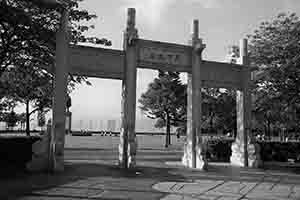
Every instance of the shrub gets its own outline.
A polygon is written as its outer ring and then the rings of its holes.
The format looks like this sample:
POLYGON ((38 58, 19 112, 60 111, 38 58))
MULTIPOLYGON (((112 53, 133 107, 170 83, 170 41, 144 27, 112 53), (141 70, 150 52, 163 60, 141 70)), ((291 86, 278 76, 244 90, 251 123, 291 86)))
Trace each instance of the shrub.
POLYGON ((216 137, 210 138, 207 140, 208 146, 207 154, 206 155, 208 160, 212 162, 230 162, 231 150, 231 148, 232 142, 235 140, 231 139, 227 138, 227 137, 218 136, 216 137))
POLYGON ((0 168, 4 169, 3 173, 6 173, 6 170, 11 169, 13 170, 18 169, 25 169, 25 167, 26 163, 30 161, 32 157, 32 144, 41 138, 39 137, 23 137, 17 136, 19 137, 0 137, 0 154, 1 164, 0 168))
POLYGON ((298 162, 300 161, 300 142, 284 142, 264 141, 259 141, 258 143, 260 144, 261 150, 260 154, 263 161, 270 161, 287 162, 289 158, 290 159, 293 159, 298 162))

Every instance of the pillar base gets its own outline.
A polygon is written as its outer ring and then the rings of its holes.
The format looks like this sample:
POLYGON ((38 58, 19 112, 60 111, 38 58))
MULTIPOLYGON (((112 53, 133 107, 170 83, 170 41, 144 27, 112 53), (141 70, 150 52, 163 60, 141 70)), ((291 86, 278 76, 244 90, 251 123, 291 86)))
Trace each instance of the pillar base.
POLYGON ((50 137, 51 131, 50 133, 49 128, 42 137, 40 141, 35 142, 32 146, 32 150, 33 154, 32 156, 32 160, 28 163, 26 165, 27 170, 34 172, 43 171, 49 171, 50 169, 49 154, 50 156, 50 145, 51 135, 50 137))
POLYGON ((127 154, 127 164, 126 162, 125 164, 126 160, 124 157, 125 155, 123 153, 123 145, 125 144, 120 143, 119 146, 119 165, 124 168, 134 168, 136 165, 136 159, 137 145, 137 141, 136 139, 133 141, 128 143, 127 154))
POLYGON ((125 168, 126 168, 127 164, 126 162, 126 158, 124 158, 124 154, 123 149, 124 148, 123 145, 124 147, 123 141, 121 141, 118 146, 119 155, 118 164, 120 167, 125 168))
MULTIPOLYGON (((196 147, 196 166, 195 168, 197 169, 206 170, 207 168, 208 163, 205 156, 203 145, 198 144, 196 147)), ((187 143, 187 141, 184 145, 184 154, 182 158, 182 164, 185 166, 190 168, 194 168, 193 165, 193 158, 192 147, 191 143, 187 143)))
POLYGON ((135 136, 135 138, 133 141, 129 141, 128 146, 128 163, 127 167, 130 168, 134 168, 136 165, 136 158, 137 146, 138 146, 137 142, 137 138, 135 136))
POLYGON ((60 142, 59 144, 58 142, 55 144, 53 144, 53 150, 54 150, 52 154, 53 155, 51 159, 53 164, 53 168, 52 171, 55 172, 63 172, 64 170, 64 157, 63 153, 64 149, 64 143, 60 142))
MULTIPOLYGON (((241 141, 237 139, 231 146, 232 154, 230 158, 230 161, 232 165, 242 167, 246 167, 244 164, 245 159, 244 152, 244 142, 241 141)), ((248 142, 247 148, 248 146, 248 167, 254 168, 258 168, 262 166, 262 162, 260 156, 260 148, 258 144, 253 144, 249 142, 248 142)))

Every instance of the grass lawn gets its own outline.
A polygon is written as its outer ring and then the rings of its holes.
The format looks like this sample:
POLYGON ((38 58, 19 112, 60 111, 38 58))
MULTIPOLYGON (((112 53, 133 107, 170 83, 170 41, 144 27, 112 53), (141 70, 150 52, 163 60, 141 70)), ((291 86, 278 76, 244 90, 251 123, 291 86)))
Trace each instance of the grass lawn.
MULTIPOLYGON (((119 136, 102 136, 98 135, 88 136, 75 136, 67 135, 65 143, 65 160, 75 162, 73 161, 84 162, 97 162, 111 164, 115 164, 118 160, 118 152, 119 136)), ((164 146, 165 137, 161 135, 152 136, 150 135, 138 135, 137 138, 138 142, 137 159, 137 163, 140 165, 144 165, 148 166, 153 162, 163 164, 169 161, 180 161, 183 154, 183 150, 182 152, 185 137, 181 137, 179 140, 174 136, 171 137, 172 144, 167 150, 164 146)))
MULTIPOLYGON (((65 146, 65 148, 69 148, 98 149, 111 149, 116 150, 118 149, 119 139, 120 141, 119 136, 102 136, 98 135, 88 136, 76 136, 66 135, 65 146)), ((157 135, 153 136, 149 135, 138 135, 137 137, 138 145, 138 149, 165 149, 164 146, 165 140, 165 136, 161 135, 157 135)), ((171 136, 171 147, 168 149, 172 149, 181 150, 185 139, 186 138, 182 136, 179 140, 174 136, 171 136)))

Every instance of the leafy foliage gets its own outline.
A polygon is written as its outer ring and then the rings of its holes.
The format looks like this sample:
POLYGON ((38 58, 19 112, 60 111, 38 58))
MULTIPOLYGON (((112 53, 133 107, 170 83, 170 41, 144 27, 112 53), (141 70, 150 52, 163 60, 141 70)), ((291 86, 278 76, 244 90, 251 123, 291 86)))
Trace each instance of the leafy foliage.
POLYGON ((18 102, 25 103, 28 101, 32 102, 34 107, 42 109, 43 108, 51 107, 52 87, 52 78, 49 74, 44 72, 37 69, 35 70, 29 65, 23 65, 23 66, 12 68, 4 72, 2 79, 2 84, 4 88, 9 92, 7 96, 13 99, 18 102))
POLYGON ((256 81, 256 88, 253 90, 256 97, 254 113, 258 122, 262 122, 262 126, 268 131, 265 132, 270 132, 271 127, 283 127, 294 130, 299 129, 300 109, 300 25, 300 21, 294 12, 289 15, 282 13, 271 21, 262 22, 257 30, 256 29, 252 35, 249 35, 250 41, 250 48, 251 64, 260 67, 261 72, 256 81))
MULTIPOLYGON (((222 130, 222 132, 235 132, 236 128, 236 99, 235 101, 236 93, 231 90, 227 90, 223 89, 221 90, 217 88, 202 88, 201 92, 202 96, 202 125, 201 125, 203 133, 210 133, 217 134, 218 130, 222 130)), ((186 122, 180 127, 182 130, 186 130, 186 122)), ((186 111, 184 115, 186 116, 186 111)))
MULTIPOLYGON (((36 111, 51 107, 52 87, 52 75, 41 68, 42 66, 51 67, 55 66, 55 40, 61 14, 61 7, 49 7, 41 6, 40 1, 34 0, 2 0, 0 3, 0 75, 1 79, 0 88, 0 98, 6 98, 26 105, 26 115, 27 133, 29 129, 29 116, 36 111), (29 111, 29 104, 33 105, 33 110, 29 111)), ((104 45, 111 45, 110 41, 104 38, 90 37, 86 36, 85 32, 94 27, 93 25, 85 25, 91 20, 96 18, 96 15, 92 14, 85 10, 80 9, 78 3, 82 0, 72 0, 70 6, 69 16, 70 42, 74 44, 81 42, 87 42, 104 45)), ((75 86, 75 84, 85 82, 89 84, 85 77, 79 76, 77 77, 69 76, 69 86, 68 84, 69 93, 75 86)))
MULTIPOLYGON (((295 132, 300 131, 300 19, 294 13, 290 14, 280 14, 273 20, 261 23, 259 27, 253 34, 248 36, 250 40, 250 59, 251 65, 258 66, 261 70, 256 76, 255 88, 253 86, 253 93, 255 97, 253 113, 255 117, 254 124, 256 129, 261 129, 262 132, 270 133, 272 128, 272 130, 282 128, 295 132)), ((180 90, 182 94, 178 94, 171 87, 172 83, 164 80, 160 77, 150 84, 147 92, 141 97, 140 102, 143 106, 141 108, 147 116, 154 119, 158 119, 156 126, 161 127, 165 126, 166 122, 166 114, 165 110, 175 111, 179 108, 177 115, 173 115, 175 120, 171 122, 173 126, 178 126, 179 122, 186 122, 186 100, 181 100, 186 98, 186 92, 181 91, 186 90, 186 86, 182 85, 180 90), (181 98, 180 100, 174 97, 181 98)), ((236 130, 236 93, 230 90, 221 91, 217 89, 206 88, 202 90, 202 128, 208 132, 216 132, 219 128, 228 131, 236 130)), ((186 123, 181 123, 181 129, 186 130, 186 123)))
POLYGON ((14 128, 12 127, 16 126, 17 122, 20 121, 20 116, 13 111, 9 112, 8 112, 3 115, 2 121, 6 122, 8 128, 14 128))
MULTIPOLYGON (((9 65, 19 65, 15 63, 20 57, 33 62, 37 66, 43 65, 46 66, 53 66, 55 45, 55 34, 59 24, 60 12, 60 8, 50 8, 42 7, 34 1, 20 0, 1 0, 0 5, 0 67, 2 73, 9 65)), ((96 15, 91 14, 87 11, 78 8, 78 1, 72 1, 70 12, 70 40, 72 43, 85 42, 89 42, 98 44, 111 45, 111 42, 104 38, 100 39, 96 37, 86 37, 83 33, 94 27, 94 25, 88 26, 81 22, 86 22, 96 18, 96 15)))
POLYGON ((38 126, 41 127, 45 126, 46 122, 45 113, 43 111, 39 111, 37 116, 38 126))
POLYGON ((179 77, 179 73, 175 72, 167 72, 159 71, 158 78, 155 78, 153 82, 149 84, 147 91, 140 96, 139 103, 141 104, 140 108, 144 113, 148 117, 152 119, 157 119, 155 126, 161 128, 166 126, 166 148, 170 143, 170 126, 177 126, 185 120, 186 116, 186 86, 182 84, 179 77))
POLYGON ((202 106, 202 123, 203 121, 202 127, 205 131, 215 133, 219 130, 230 132, 234 131, 236 128, 236 102, 235 98, 236 96, 235 92, 230 90, 225 90, 206 88, 202 92, 202 97, 203 101, 202 106))

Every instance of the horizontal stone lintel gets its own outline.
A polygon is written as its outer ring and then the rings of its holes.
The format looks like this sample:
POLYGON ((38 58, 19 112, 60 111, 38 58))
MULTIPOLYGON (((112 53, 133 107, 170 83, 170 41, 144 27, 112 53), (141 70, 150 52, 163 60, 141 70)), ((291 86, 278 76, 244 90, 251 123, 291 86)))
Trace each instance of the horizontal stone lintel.
MULTIPOLYGON (((120 50, 108 49, 103 48, 78 45, 70 45, 70 66, 69 70, 70 74, 91 77, 109 79, 115 79, 122 80, 124 76, 124 51, 120 50)), ((243 77, 242 73, 245 71, 250 71, 254 68, 236 64, 225 63, 203 60, 201 64, 201 73, 202 87, 231 88, 238 89, 242 88, 243 77)), ((158 59, 151 61, 152 60, 138 60, 138 67, 156 70, 174 71, 191 73, 192 69, 191 64, 191 47, 183 45, 179 45, 170 43, 163 43, 154 41, 140 40, 138 46, 145 46, 151 48, 161 48, 158 52, 162 52, 166 50, 168 56, 168 52, 175 54, 177 52, 183 56, 183 60, 179 61, 180 64, 172 63, 167 63, 173 60, 167 60, 166 63, 162 62, 158 59)), ((51 72, 51 67, 41 66, 46 70, 51 72)))

